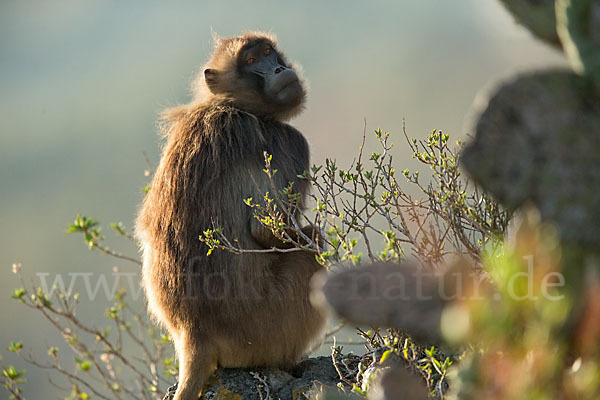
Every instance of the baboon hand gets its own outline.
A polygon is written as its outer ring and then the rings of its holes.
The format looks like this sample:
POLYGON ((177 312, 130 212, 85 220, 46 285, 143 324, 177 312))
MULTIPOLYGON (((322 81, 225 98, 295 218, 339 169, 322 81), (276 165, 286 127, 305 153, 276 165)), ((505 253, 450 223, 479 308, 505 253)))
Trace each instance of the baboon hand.
MULTIPOLYGON (((309 238, 314 244, 316 248, 319 252, 323 252, 326 250, 325 235, 324 231, 321 228, 310 225, 308 225, 302 228, 303 234, 309 238)), ((305 243, 308 244, 310 243, 305 243)))

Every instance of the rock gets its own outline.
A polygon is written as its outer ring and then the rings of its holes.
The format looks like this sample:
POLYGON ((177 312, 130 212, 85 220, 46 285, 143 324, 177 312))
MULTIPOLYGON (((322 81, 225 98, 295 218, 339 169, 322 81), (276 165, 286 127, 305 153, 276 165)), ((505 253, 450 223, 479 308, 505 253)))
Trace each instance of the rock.
POLYGON ((595 82, 596 88, 600 89, 600 1, 596 0, 556 0, 557 31, 568 59, 574 71, 590 78, 595 82))
MULTIPOLYGON (((338 373, 333 365, 331 357, 318 357, 304 360, 292 369, 288 371, 275 368, 219 369, 206 385, 201 399, 206 400, 264 400, 268 399, 297 400, 308 399, 312 394, 318 392, 323 387, 335 388, 340 380, 338 373)), ((355 369, 353 373, 355 378, 358 368, 360 357, 353 355, 347 355, 355 369)), ((176 391, 176 384, 169 388, 163 400, 171 400, 176 391)))
POLYGON ((509 208, 516 208, 527 202, 533 203, 539 210, 543 219, 555 224, 563 241, 594 249, 600 247, 600 151, 600 98, 585 79, 567 71, 547 71, 522 76, 502 86, 492 98, 477 123, 475 138, 464 150, 461 156, 461 163, 472 178, 509 208))
POLYGON ((374 372, 375 375, 369 389, 368 396, 369 400, 394 400, 399 399, 422 400, 428 400, 430 397, 426 386, 422 377, 404 367, 397 366, 376 368, 374 372))
POLYGON ((403 265, 379 263, 363 267, 357 267, 329 276, 323 288, 326 300, 336 312, 346 320, 363 325, 398 328, 407 333, 415 340, 430 343, 440 342, 440 318, 445 303, 438 295, 439 281, 430 275, 424 274, 422 269, 412 265, 403 265))
POLYGON ((555 0, 500 0, 501 3, 508 9, 518 22, 530 30, 534 35, 547 43, 560 48, 561 43, 557 34, 555 12, 555 0))

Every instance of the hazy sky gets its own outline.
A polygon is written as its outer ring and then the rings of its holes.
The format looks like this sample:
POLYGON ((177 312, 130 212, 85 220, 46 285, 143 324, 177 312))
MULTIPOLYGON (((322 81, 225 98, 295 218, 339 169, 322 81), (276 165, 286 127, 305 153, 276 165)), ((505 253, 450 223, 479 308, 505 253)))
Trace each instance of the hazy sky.
MULTIPOLYGON (((86 250, 81 239, 62 233, 77 212, 92 216, 104 223, 121 220, 129 226, 142 195, 140 189, 146 184, 144 150, 153 164, 158 162, 159 146, 155 117, 161 109, 188 101, 187 83, 212 51, 211 30, 225 37, 251 28, 275 32, 284 51, 303 66, 310 88, 306 111, 292 123, 307 136, 316 163, 328 156, 346 164, 356 155, 366 118, 368 132, 379 127, 395 134, 397 168, 414 166, 402 142, 401 131, 403 118, 411 136, 422 137, 435 128, 463 138, 470 128, 464 122, 473 101, 482 88, 519 71, 564 63, 561 55, 530 37, 494 0, 246 1, 129 2, 117 1, 29 1, 3 0, 0 4, 0 275, 0 345, 4 350, 9 340, 21 338, 36 349, 57 339, 47 324, 9 299, 9 293, 18 284, 9 271, 13 262, 22 262, 25 274, 39 284, 36 273, 109 272, 115 261, 86 250)), ((93 302, 82 298, 86 318, 101 321, 108 302, 100 296, 93 302)), ((38 398, 49 389, 44 377, 29 367, 29 398, 38 398)), ((3 350, 6 362, 15 360, 3 350)), ((123 248, 135 256, 134 246, 123 248)))

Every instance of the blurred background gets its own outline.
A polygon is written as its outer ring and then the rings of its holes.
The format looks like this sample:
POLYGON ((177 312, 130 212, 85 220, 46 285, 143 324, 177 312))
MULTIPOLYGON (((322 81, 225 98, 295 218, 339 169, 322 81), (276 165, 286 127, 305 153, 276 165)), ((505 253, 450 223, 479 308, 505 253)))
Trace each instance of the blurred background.
MULTIPOLYGON (((301 64, 310 87, 306 111, 292 123, 304 133, 312 148, 313 163, 321 163, 326 156, 346 165, 358 154, 365 119, 368 134, 378 128, 392 132, 398 169, 414 166, 401 134, 404 119, 409 136, 422 137, 435 128, 459 138, 467 137, 472 104, 482 89, 515 72, 541 66, 566 64, 560 54, 535 40, 513 20, 496 1, 486 0, 308 1, 129 2, 109 1, 33 1, 1 0, 0 7, 0 306, 0 344, 4 361, 28 370, 27 398, 51 398, 54 391, 42 373, 14 358, 6 349, 10 340, 23 340, 25 347, 45 358, 45 347, 62 341, 42 318, 9 298, 14 287, 21 286, 11 271, 12 263, 22 263, 25 278, 39 286, 39 273, 47 273, 50 283, 57 274, 80 273, 108 273, 117 263, 123 271, 137 272, 139 268, 87 250, 79 237, 64 235, 64 230, 78 212, 106 223, 121 221, 130 228, 147 182, 145 152, 152 167, 158 163, 160 144, 156 122, 160 110, 189 101, 188 84, 212 50, 212 30, 223 37, 247 30, 264 30, 274 32, 287 56, 301 64)), ((109 301, 101 290, 95 299, 82 297, 80 314, 87 321, 102 323, 109 301)), ((108 244, 135 257, 135 246, 124 247, 107 231, 108 244)))

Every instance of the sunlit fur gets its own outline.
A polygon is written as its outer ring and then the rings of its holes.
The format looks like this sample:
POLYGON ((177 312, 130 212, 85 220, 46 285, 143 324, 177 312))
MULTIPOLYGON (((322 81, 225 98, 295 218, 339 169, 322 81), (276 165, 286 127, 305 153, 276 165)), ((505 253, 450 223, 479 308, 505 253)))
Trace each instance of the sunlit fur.
POLYGON ((217 95, 208 89, 201 75, 194 85, 195 97, 192 103, 166 111, 164 119, 165 142, 160 163, 139 212, 135 229, 143 252, 142 279, 150 314, 170 332, 178 355, 180 372, 176 400, 196 400, 204 383, 216 367, 289 366, 296 362, 320 337, 325 321, 324 315, 309 303, 309 281, 314 273, 322 269, 312 254, 304 252, 235 254, 217 250, 207 257, 207 247, 198 239, 202 232, 215 224, 223 227, 223 233, 244 249, 262 249, 284 245, 253 218, 252 210, 242 201, 250 197, 258 201, 272 189, 264 171, 264 151, 271 153, 277 190, 293 182, 293 189, 300 194, 302 206, 309 187, 308 180, 298 177, 309 168, 309 147, 301 133, 282 121, 299 112, 301 104, 273 107, 250 93, 236 72, 236 60, 240 47, 251 40, 268 40, 275 44, 271 36, 250 32, 240 37, 218 40, 214 54, 206 66, 222 73, 217 95))

